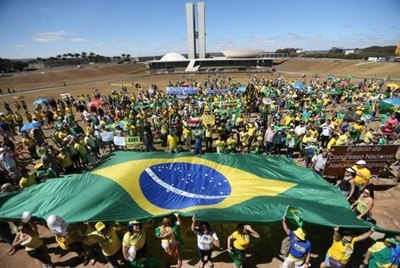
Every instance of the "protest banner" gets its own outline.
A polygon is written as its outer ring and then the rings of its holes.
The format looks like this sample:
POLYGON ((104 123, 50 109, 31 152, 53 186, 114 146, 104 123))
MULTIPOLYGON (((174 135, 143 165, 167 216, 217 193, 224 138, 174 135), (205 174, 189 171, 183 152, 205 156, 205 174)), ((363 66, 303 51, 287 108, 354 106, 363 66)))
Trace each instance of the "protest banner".
POLYGON ((114 137, 113 141, 116 146, 126 146, 125 137, 118 136, 114 136, 114 137))
POLYGON ((139 149, 141 147, 142 143, 139 136, 129 136, 131 137, 126 137, 125 140, 126 144, 126 148, 129 150, 139 149))
POLYGON ((340 176, 344 174, 345 169, 353 166, 358 160, 363 160, 367 162, 366 166, 371 172, 371 174, 378 175, 384 173, 386 167, 390 166, 394 162, 396 161, 396 155, 399 145, 356 145, 352 146, 333 146, 328 156, 327 162, 323 174, 325 176, 340 176))
POLYGON ((205 92, 206 95, 213 95, 220 94, 224 94, 228 93, 228 89, 224 88, 222 89, 206 89, 205 92))
POLYGON ((199 89, 194 87, 167 87, 166 89, 166 93, 169 95, 188 95, 195 94, 199 93, 199 89))
POLYGON ((202 121, 204 125, 215 125, 215 115, 203 115, 202 117, 202 121))
POLYGON ((104 142, 108 142, 113 141, 114 137, 114 132, 112 131, 108 132, 103 132, 100 134, 101 136, 102 141, 104 142))

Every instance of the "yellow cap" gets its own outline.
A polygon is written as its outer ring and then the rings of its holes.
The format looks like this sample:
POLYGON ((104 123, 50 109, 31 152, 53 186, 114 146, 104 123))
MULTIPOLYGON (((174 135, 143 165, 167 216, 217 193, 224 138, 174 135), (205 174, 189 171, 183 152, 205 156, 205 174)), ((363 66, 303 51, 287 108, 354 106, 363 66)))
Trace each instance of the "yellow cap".
POLYGON ((43 164, 41 163, 39 163, 34 166, 35 170, 39 170, 42 166, 43 168, 43 164))
POLYGON ((299 228, 297 229, 293 232, 295 235, 297 237, 301 240, 305 240, 306 235, 302 228, 299 228))
POLYGON ((107 226, 102 222, 97 222, 95 225, 96 230, 99 232, 105 228, 107 226))

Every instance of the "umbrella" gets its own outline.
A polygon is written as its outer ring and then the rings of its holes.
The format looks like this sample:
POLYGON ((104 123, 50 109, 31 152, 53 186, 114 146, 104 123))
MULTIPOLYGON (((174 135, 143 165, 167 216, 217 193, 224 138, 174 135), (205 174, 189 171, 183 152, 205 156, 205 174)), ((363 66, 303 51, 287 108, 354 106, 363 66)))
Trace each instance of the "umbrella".
POLYGON ((96 99, 92 101, 87 104, 88 107, 92 107, 92 106, 96 107, 100 106, 104 104, 104 101, 99 99, 96 99))
POLYGON ((386 87, 395 88, 395 89, 400 87, 400 85, 394 82, 393 82, 386 84, 386 87))
POLYGON ((341 81, 340 84, 340 86, 344 86, 343 87, 348 85, 348 82, 346 81, 341 81))
POLYGON ((400 97, 391 97, 393 98, 388 98, 384 99, 380 102, 380 106, 381 112, 392 112, 400 107, 400 97))
POLYGON ((21 127, 20 131, 29 131, 30 129, 37 128, 41 127, 41 124, 37 122, 30 122, 25 124, 21 127))
POLYGON ((49 101, 49 100, 43 97, 37 99, 32 103, 35 105, 39 105, 43 103, 47 103, 48 105, 49 101))
POLYGON ((306 89, 306 85, 303 83, 299 82, 295 82, 293 86, 295 89, 304 90, 306 89))
POLYGON ((239 93, 241 93, 246 92, 247 88, 246 86, 241 86, 237 88, 236 89, 235 91, 239 93))

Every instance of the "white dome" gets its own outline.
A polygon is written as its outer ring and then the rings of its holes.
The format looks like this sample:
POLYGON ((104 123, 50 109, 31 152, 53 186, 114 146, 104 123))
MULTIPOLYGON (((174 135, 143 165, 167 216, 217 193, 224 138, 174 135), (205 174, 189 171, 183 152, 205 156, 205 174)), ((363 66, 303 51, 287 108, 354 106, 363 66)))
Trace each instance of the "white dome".
POLYGON ((179 53, 175 52, 171 52, 169 53, 168 53, 161 58, 160 61, 185 61, 187 60, 184 56, 179 53))
POLYGON ((256 57, 264 50, 251 49, 249 50, 225 50, 221 52, 228 58, 251 58, 256 57))

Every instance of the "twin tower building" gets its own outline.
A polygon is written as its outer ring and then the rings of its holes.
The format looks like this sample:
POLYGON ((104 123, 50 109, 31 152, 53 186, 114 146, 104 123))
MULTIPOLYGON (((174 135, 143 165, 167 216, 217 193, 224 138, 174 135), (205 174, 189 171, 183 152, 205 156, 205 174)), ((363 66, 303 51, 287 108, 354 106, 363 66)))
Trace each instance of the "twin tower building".
POLYGON ((186 3, 186 21, 187 27, 188 49, 188 59, 194 59, 198 58, 202 59, 206 58, 205 22, 205 7, 204 2, 199 2, 195 5, 194 3, 186 3), (197 30, 195 29, 197 25, 197 30))

